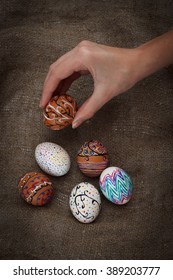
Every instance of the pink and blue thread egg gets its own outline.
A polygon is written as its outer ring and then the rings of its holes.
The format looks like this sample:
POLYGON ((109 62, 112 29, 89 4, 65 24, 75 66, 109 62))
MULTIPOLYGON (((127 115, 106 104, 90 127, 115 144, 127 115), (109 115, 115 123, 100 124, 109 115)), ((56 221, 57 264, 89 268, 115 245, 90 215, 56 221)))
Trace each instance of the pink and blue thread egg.
POLYGON ((123 170, 117 167, 108 167, 101 173, 99 182, 100 186, 100 188, 103 194, 107 199, 115 204, 121 205, 125 204, 131 199, 133 190, 133 187, 131 179, 127 173, 123 170))

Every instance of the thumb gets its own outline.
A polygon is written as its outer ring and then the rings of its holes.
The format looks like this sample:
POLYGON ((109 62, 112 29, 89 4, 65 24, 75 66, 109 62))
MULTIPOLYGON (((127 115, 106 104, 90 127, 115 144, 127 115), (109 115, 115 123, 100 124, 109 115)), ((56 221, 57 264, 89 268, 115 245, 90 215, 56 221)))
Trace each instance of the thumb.
POLYGON ((102 91, 100 91, 98 89, 94 91, 94 92, 82 105, 77 112, 72 124, 72 128, 76 128, 80 125, 85 121, 93 117, 96 112, 110 99, 103 91, 103 88, 102 91))

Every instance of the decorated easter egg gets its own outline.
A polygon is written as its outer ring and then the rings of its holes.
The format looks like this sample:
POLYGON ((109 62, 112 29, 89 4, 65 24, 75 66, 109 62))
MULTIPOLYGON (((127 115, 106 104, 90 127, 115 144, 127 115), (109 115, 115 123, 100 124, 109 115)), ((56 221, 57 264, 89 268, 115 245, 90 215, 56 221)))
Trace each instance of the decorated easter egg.
POLYGON ((41 169, 48 174, 54 176, 60 176, 64 175, 69 171, 71 162, 70 163, 70 158, 68 154, 65 150, 65 149, 58 145, 50 142, 43 142, 38 145, 35 150, 35 157, 36 161, 41 169))
POLYGON ((133 187, 132 182, 129 176, 126 172, 121 169, 117 167, 111 167, 107 168, 101 173, 100 178, 100 182, 99 180, 101 190, 105 197, 113 203, 121 205, 126 203, 131 199, 133 187))
POLYGON ((45 125, 49 128, 53 130, 60 130, 68 126, 72 123, 74 118, 77 111, 77 105, 75 101, 71 96, 64 94, 62 95, 54 96, 49 102, 46 107, 43 113, 43 121, 45 125))
POLYGON ((77 158, 77 162, 80 170, 81 170, 81 172, 90 177, 96 177, 100 175, 103 170, 107 167, 108 163, 108 154, 106 149, 102 143, 100 141, 96 140, 92 140, 88 142, 86 142, 84 143, 78 152, 77 158))
POLYGON ((90 223, 94 221, 97 217, 100 211, 101 205, 101 200, 100 195, 98 191, 94 186, 87 182, 82 182, 74 187, 70 195, 69 202, 70 208, 72 213, 77 220, 83 223, 90 223))
POLYGON ((52 184, 50 180, 44 175, 40 173, 34 172, 29 172, 20 178, 18 185, 18 189, 21 196, 26 202, 35 206, 42 206, 48 203, 52 200, 54 194, 52 184))

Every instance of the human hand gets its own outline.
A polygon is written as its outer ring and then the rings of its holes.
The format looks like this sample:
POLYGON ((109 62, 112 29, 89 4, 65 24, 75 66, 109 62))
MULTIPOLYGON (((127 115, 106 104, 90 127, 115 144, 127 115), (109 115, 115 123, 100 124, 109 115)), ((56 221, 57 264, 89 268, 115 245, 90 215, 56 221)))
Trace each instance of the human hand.
POLYGON ((44 108, 52 96, 56 94, 65 93, 73 82, 82 75, 91 74, 94 81, 94 90, 92 94, 82 105, 79 109, 74 119, 72 126, 74 128, 78 127, 81 123, 90 118, 107 102, 114 97, 132 87, 137 81, 137 70, 138 58, 135 49, 130 49, 116 48, 98 44, 88 41, 81 41, 74 49, 60 57, 60 58, 51 65, 43 86, 42 96, 39 107, 44 108))

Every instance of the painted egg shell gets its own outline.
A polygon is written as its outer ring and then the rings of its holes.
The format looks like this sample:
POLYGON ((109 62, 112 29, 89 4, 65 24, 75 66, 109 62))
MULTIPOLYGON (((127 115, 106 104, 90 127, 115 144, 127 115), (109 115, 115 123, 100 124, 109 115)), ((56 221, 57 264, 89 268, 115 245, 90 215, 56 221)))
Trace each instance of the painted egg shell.
POLYGON ((40 173, 32 172, 30 172, 21 177, 18 184, 18 189, 21 196, 26 202, 35 206, 42 206, 48 203, 52 200, 54 194, 52 184, 50 180, 44 175, 40 173))
POLYGON ((48 174, 54 176, 60 176, 64 175, 69 171, 70 167, 70 158, 67 152, 60 146, 56 144, 49 142, 43 142, 45 143, 41 143, 36 147, 35 152, 35 157, 36 161, 41 169, 48 174))
POLYGON ((80 149, 77 156, 77 161, 79 168, 81 171, 81 172, 90 177, 96 177, 100 175, 103 170, 107 167, 108 163, 108 154, 106 149, 101 142, 100 142, 96 140, 92 140, 88 142, 85 142, 80 149))
POLYGON ((106 169, 105 169, 100 176, 100 182, 99 180, 101 190, 105 197, 113 203, 121 205, 126 203, 131 199, 133 188, 132 182, 130 178, 126 172, 121 169, 117 167, 110 167, 106 169))
POLYGON ((61 95, 55 96, 50 100, 45 109, 43 113, 43 121, 45 125, 49 128, 53 130, 60 130, 68 126, 72 123, 74 118, 77 111, 77 105, 73 98, 71 96, 64 94, 65 95, 61 95))
POLYGON ((101 205, 101 200, 100 195, 98 191, 94 186, 89 183, 85 182, 82 182, 74 187, 72 191, 69 199, 69 203, 71 211, 75 218, 79 221, 83 223, 90 223, 94 221, 98 215, 100 211, 101 205))

